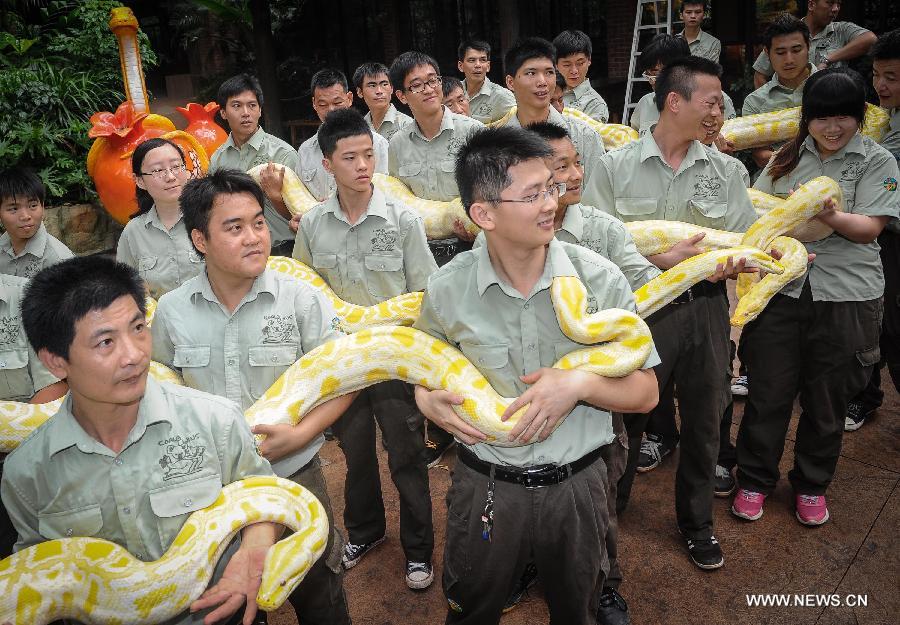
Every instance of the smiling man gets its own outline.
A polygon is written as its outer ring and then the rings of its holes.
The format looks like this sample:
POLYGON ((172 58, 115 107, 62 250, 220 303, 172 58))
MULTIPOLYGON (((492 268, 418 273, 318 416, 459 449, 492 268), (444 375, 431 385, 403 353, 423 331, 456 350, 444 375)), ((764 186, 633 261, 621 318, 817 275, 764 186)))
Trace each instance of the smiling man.
MULTIPOLYGON (((243 416, 235 404, 195 390, 148 379, 152 338, 145 320, 143 284, 134 268, 98 256, 70 259, 42 271, 31 281, 21 307, 27 337, 45 366, 56 378, 66 378, 71 391, 59 411, 7 457, 0 493, 18 534, 17 551, 47 540, 78 536, 102 538, 120 545, 142 562, 155 561, 165 553, 191 513, 212 504, 226 484, 254 475, 271 475, 270 465, 259 456, 243 416), (189 449, 196 461, 185 466, 171 461, 165 446, 174 442, 189 449)), ((186 612, 166 623, 181 625, 218 622, 232 615, 250 597, 245 612, 228 622, 250 624, 256 612, 255 598, 266 553, 276 538, 276 526, 264 522, 244 528, 240 543, 230 545, 213 573, 214 584, 190 609, 216 608, 212 613, 186 612)))

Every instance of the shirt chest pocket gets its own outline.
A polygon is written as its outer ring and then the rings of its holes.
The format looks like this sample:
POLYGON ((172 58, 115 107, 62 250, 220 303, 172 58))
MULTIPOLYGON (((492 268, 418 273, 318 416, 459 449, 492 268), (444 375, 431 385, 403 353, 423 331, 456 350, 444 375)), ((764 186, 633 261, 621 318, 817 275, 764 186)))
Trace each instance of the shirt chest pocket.
POLYGON ((138 265, 137 269, 142 276, 152 271, 157 264, 159 260, 157 256, 143 256, 138 259, 138 265))
POLYGON ((516 374, 509 370, 509 346, 505 344, 476 344, 464 342, 460 344, 460 349, 466 357, 488 380, 500 395, 513 396, 518 395, 513 385, 512 380, 516 379, 516 374))
POLYGON ((222 489, 221 478, 216 474, 209 474, 174 484, 167 484, 148 492, 150 507, 157 521, 158 531, 161 546, 164 551, 172 543, 186 521, 186 516, 210 505, 217 499, 222 489))
POLYGON ((340 275, 338 268, 338 263, 337 254, 331 253, 312 253, 312 260, 313 267, 332 289, 340 291, 342 290, 340 275))
POLYGON ((204 388, 203 384, 198 378, 201 371, 209 366, 210 360, 211 349, 210 345, 176 345, 174 348, 173 363, 174 367, 180 370, 185 383, 189 386, 197 388, 204 388))
POLYGON ((842 194, 842 208, 844 212, 852 212, 855 204, 856 184, 855 180, 847 182, 839 183, 842 194))
POLYGON ((405 276, 402 256, 395 256, 372 254, 367 254, 364 259, 367 289, 372 296, 381 300, 390 298, 406 292, 405 283, 405 276))
POLYGON ((458 189, 455 176, 455 171, 456 167, 455 158, 441 160, 437 165, 437 185, 443 197, 451 199, 459 195, 458 189))
POLYGON ((727 203, 725 202, 702 199, 692 199, 688 201, 693 222, 697 225, 721 229, 725 227, 725 215, 727 211, 727 203))
POLYGON ((21 399, 30 398, 34 393, 33 383, 27 366, 29 355, 27 348, 22 347, 0 351, 0 397, 8 399, 21 399))
POLYGON ((95 504, 76 509, 47 513, 38 513, 38 531, 40 535, 50 540, 74 537, 88 537, 95 536, 103 526, 102 514, 99 504, 95 504))
POLYGON ((658 200, 654 198, 629 198, 623 197, 615 199, 615 209, 617 214, 621 216, 621 220, 626 222, 631 221, 637 221, 650 219, 657 212, 658 200))
POLYGON ((250 346, 249 351, 250 377, 250 391, 254 399, 259 399, 268 389, 284 372, 291 365, 300 357, 298 343, 282 343, 278 344, 250 346))

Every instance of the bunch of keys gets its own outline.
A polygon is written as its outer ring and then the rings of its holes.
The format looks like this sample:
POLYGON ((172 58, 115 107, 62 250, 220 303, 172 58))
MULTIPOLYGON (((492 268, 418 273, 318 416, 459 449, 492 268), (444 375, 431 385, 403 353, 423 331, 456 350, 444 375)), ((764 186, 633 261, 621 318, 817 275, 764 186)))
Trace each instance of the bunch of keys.
POLYGON ((489 482, 486 503, 482 514, 481 519, 483 525, 482 530, 482 540, 492 541, 493 518, 494 514, 494 482, 492 478, 489 482))

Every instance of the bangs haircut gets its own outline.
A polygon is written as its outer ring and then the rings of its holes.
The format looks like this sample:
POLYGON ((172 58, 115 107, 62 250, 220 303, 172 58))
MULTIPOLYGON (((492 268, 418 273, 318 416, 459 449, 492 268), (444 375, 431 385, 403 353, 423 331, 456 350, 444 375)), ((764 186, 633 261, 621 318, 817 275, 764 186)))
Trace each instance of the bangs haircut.
POLYGON ((491 47, 489 43, 485 41, 474 39, 462 41, 457 50, 458 61, 463 61, 467 50, 471 49, 476 51, 485 53, 490 61, 491 53, 491 47))
MULTIPOLYGON (((182 164, 186 164, 184 153, 181 147, 168 139, 158 138, 151 138, 139 144, 132 154, 131 162, 133 175, 136 177, 142 176, 143 162, 146 156, 151 150, 168 145, 176 149, 181 158, 182 164)), ((138 210, 128 218, 134 218, 150 211, 154 204, 154 200, 146 190, 139 187, 135 186, 138 206, 138 210)))
POLYGON ((545 122, 536 122, 525 127, 525 129, 537 135, 546 141, 552 141, 566 139, 571 139, 570 135, 566 129, 554 123, 543 121, 545 122))
POLYGON ((498 128, 487 127, 472 133, 457 154, 455 175, 462 203, 468 214, 473 203, 481 201, 495 201, 499 199, 501 192, 511 184, 509 169, 522 162, 534 159, 544 159, 552 156, 552 149, 546 141, 532 132, 519 128, 505 126, 498 128))
POLYGON ((36 353, 42 349, 68 360, 77 322, 93 311, 106 309, 116 300, 124 296, 131 296, 142 315, 146 313, 144 284, 136 270, 128 265, 98 255, 71 258, 43 269, 27 285, 21 307, 21 312, 24 328, 29 341, 36 353))
POLYGON ((899 28, 882 35, 870 49, 870 54, 873 60, 895 60, 900 59, 900 28, 899 28))
POLYGON ((433 68, 435 74, 440 75, 440 71, 439 66, 436 60, 427 54, 417 51, 407 51, 398 56, 392 63, 390 67, 389 76, 393 89, 403 91, 405 91, 405 80, 409 73, 419 66, 429 66, 433 68))
POLYGON ((552 43, 546 39, 535 37, 532 37, 521 40, 506 53, 504 60, 505 70, 505 74, 514 77, 522 66, 529 60, 534 59, 544 58, 548 59, 555 68, 557 57, 556 50, 552 43))
POLYGON ((701 5, 703 9, 704 13, 708 10, 708 0, 684 0, 680 3, 679 12, 682 14, 686 6, 697 5, 701 5))
POLYGON ((455 77, 449 76, 451 77, 442 77, 442 92, 444 98, 448 97, 456 88, 460 88, 465 92, 461 80, 455 77))
POLYGON ((788 35, 797 32, 801 33, 808 48, 810 44, 810 32, 807 24, 800 19, 789 13, 785 12, 778 15, 769 25, 764 34, 764 44, 767 50, 771 50, 772 41, 775 37, 788 35))
POLYGON ((640 54, 639 59, 641 70, 646 71, 654 69, 658 65, 664 65, 676 59, 690 56, 690 51, 688 43, 684 38, 666 33, 660 33, 651 38, 640 54))
POLYGON ((362 89, 366 78, 375 78, 379 75, 384 74, 389 79, 389 70, 383 63, 375 62, 368 62, 362 64, 354 71, 352 79, 355 88, 362 89))
POLYGON ((33 200, 44 204, 46 197, 46 189, 40 178, 32 170, 19 167, 12 167, 0 171, 0 202, 10 198, 14 199, 21 198, 29 201, 33 200))
MULTIPOLYGON (((262 210, 265 202, 265 195, 260 187, 249 174, 238 170, 230 169, 220 169, 203 178, 190 180, 183 188, 179 201, 184 221, 189 237, 194 229, 199 230, 208 240, 210 216, 215 200, 219 195, 228 194, 249 193, 254 197, 262 210)), ((203 258, 203 253, 194 246, 191 238, 195 251, 203 258)))
POLYGON ((552 44, 555 48, 557 57, 559 59, 580 53, 585 54, 589 59, 592 55, 592 43, 590 37, 582 31, 578 30, 565 30, 560 33, 553 39, 552 44))
POLYGON ((347 80, 343 73, 335 69, 328 68, 317 71, 312 77, 310 87, 310 94, 314 97, 316 89, 326 89, 336 85, 340 85, 345 93, 349 90, 347 80))
POLYGON ((217 94, 216 101, 223 110, 225 109, 228 99, 236 96, 246 91, 253 92, 260 107, 263 107, 263 93, 258 79, 254 76, 246 73, 243 73, 232 77, 223 82, 219 88, 217 94))
POLYGON ((336 150, 338 141, 351 137, 365 135, 373 139, 372 131, 361 114, 353 108, 337 109, 328 113, 318 131, 318 138, 320 147, 324 156, 330 159, 336 150))
POLYGON ((720 78, 722 71, 721 66, 717 63, 698 56, 687 56, 675 59, 666 64, 657 78, 655 85, 655 100, 657 108, 660 112, 664 109, 666 99, 669 93, 674 92, 687 100, 691 99, 696 86, 696 76, 705 75, 720 78))

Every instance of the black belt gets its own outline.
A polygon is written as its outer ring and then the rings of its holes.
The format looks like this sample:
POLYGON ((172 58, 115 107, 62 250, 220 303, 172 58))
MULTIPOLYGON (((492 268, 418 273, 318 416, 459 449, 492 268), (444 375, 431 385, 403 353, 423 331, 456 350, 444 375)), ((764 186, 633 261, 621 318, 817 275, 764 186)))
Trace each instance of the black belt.
POLYGON ((517 468, 493 464, 480 459, 472 452, 460 445, 458 449, 458 457, 461 462, 475 471, 490 477, 493 469, 493 479, 521 485, 527 488, 538 488, 558 484, 573 476, 596 461, 601 455, 601 447, 570 463, 562 465, 549 464, 532 466, 527 468, 517 468))
POLYGON ((714 296, 727 293, 724 286, 724 281, 713 283, 704 280, 694 285, 686 290, 672 301, 671 304, 681 304, 690 302, 700 298, 714 296))

